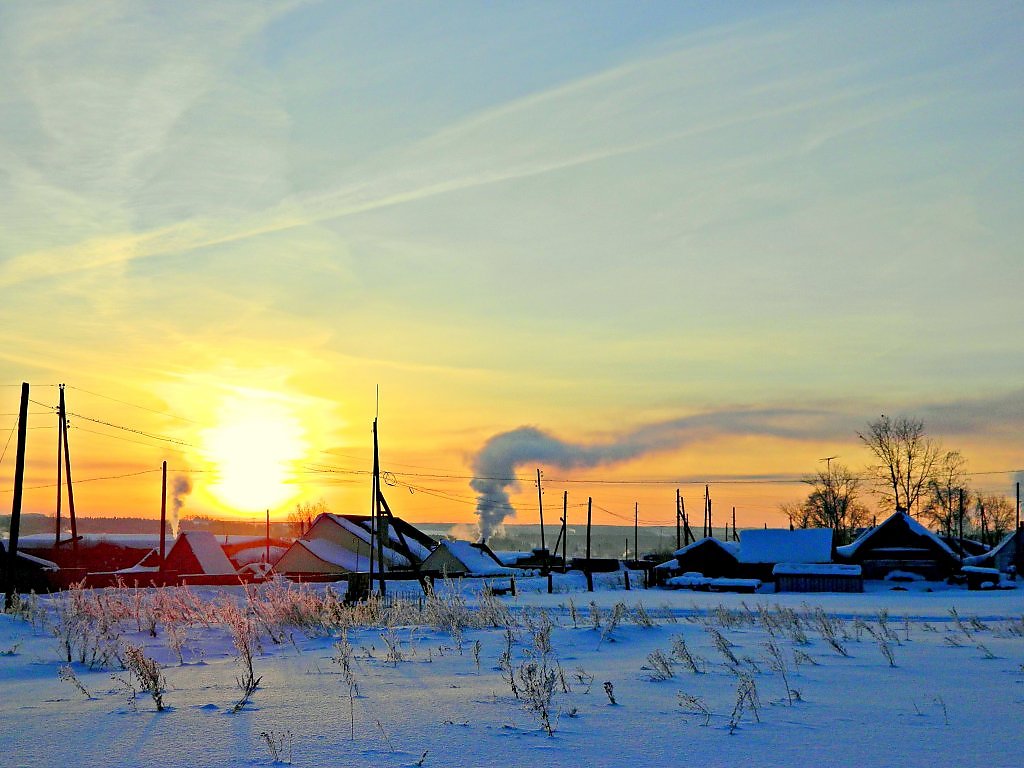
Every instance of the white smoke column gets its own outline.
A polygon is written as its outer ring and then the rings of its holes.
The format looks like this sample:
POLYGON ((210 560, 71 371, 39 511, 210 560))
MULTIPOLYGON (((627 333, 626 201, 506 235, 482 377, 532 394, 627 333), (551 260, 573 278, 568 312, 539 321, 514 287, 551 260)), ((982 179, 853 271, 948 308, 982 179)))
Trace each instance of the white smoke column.
POLYGON ((172 537, 177 537, 179 518, 179 512, 184 503, 184 497, 191 493, 192 489, 192 484, 188 477, 182 475, 178 475, 173 478, 172 493, 172 506, 171 527, 172 537))
POLYGON ((533 462, 564 469, 582 468, 619 463, 647 454, 677 448, 697 440, 724 435, 762 435, 786 438, 810 438, 850 434, 856 421, 851 421, 843 414, 807 409, 740 409, 705 413, 644 426, 603 443, 593 444, 575 444, 561 440, 535 427, 522 427, 490 437, 473 461, 474 478, 469 484, 478 493, 477 510, 481 537, 487 538, 504 519, 515 511, 510 502, 508 490, 517 486, 516 470, 533 462))

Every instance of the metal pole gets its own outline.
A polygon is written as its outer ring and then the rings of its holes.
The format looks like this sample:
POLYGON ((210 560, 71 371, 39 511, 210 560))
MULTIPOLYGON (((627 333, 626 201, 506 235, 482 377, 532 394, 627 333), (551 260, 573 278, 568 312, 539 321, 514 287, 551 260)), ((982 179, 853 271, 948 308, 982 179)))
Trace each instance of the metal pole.
POLYGON ((16 458, 11 520, 10 525, 5 580, 5 610, 10 610, 16 590, 17 556, 23 495, 23 486, 26 448, 29 393, 29 384, 23 381, 21 393, 18 428, 18 440, 16 458))

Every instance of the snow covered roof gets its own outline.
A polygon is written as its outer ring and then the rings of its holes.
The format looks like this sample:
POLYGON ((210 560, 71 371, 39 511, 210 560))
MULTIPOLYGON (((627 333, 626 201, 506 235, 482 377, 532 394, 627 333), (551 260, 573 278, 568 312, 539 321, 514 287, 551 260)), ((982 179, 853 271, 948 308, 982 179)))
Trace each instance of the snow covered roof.
POLYGON ((876 527, 868 529, 852 543, 837 548, 837 553, 846 558, 853 557, 860 548, 887 526, 898 524, 893 521, 902 521, 913 534, 929 539, 953 558, 957 558, 957 556, 947 543, 939 536, 922 525, 905 512, 899 511, 892 515, 876 527))
MULTIPOLYGON (((369 547, 366 554, 357 553, 334 542, 324 539, 316 538, 309 540, 300 539, 295 542, 295 546, 303 547, 319 559, 329 564, 337 566, 345 570, 355 572, 365 572, 369 570, 369 547)), ((384 556, 389 565, 394 566, 409 567, 409 561, 404 557, 384 547, 384 556)))
MULTIPOLYGON (((132 549, 154 549, 159 547, 159 533, 145 534, 105 533, 79 534, 79 547, 86 547, 107 544, 132 549)), ((24 535, 19 537, 19 548, 37 549, 50 548, 54 545, 54 533, 24 535)), ((166 539, 169 546, 175 538, 168 532, 166 539)), ((62 536, 65 540, 71 536, 65 531, 62 536)))
POLYGON ((779 563, 773 567, 773 575, 799 576, 803 575, 826 576, 860 576, 862 572, 861 565, 821 563, 779 563))
POLYGON ((726 541, 722 541, 712 537, 707 537, 695 541, 677 550, 673 553, 675 557, 679 557, 699 546, 711 544, 717 545, 733 557, 738 557, 740 550, 740 544, 736 542, 726 541))
POLYGON ((178 540, 172 550, 185 543, 189 547, 199 563, 202 573, 208 575, 234 575, 236 571, 213 534, 207 531, 190 531, 179 534, 178 540))
POLYGON ((512 551, 494 551, 495 555, 502 564, 508 566, 515 566, 519 561, 528 559, 532 556, 532 552, 512 551))
POLYGON ((513 573, 512 569, 503 566, 501 562, 493 558, 486 552, 467 541, 459 540, 442 540, 437 547, 444 548, 455 558, 466 567, 468 573, 475 575, 505 575, 513 573))
POLYGON ((832 558, 832 530, 825 528, 792 530, 786 529, 753 529, 740 531, 739 562, 754 564, 787 563, 829 563, 832 558))
POLYGON ((31 555, 19 549, 16 557, 21 558, 38 566, 47 571, 59 571, 59 566, 55 563, 48 560, 31 555))
MULTIPOLYGON (((263 561, 267 553, 266 545, 258 547, 253 547, 240 550, 232 556, 233 560, 241 566, 263 561)), ((270 562, 274 563, 283 555, 287 548, 280 546, 270 546, 270 562)))
MULTIPOLYGON (((327 513, 326 516, 350 533, 366 543, 370 542, 372 537, 369 528, 342 515, 327 513)), ((389 541, 398 543, 404 540, 410 551, 415 558, 422 560, 429 556, 430 552, 425 546, 410 536, 401 537, 394 526, 388 526, 388 537, 389 541)), ((404 564, 409 565, 408 559, 397 553, 392 553, 397 557, 401 557, 404 564)))
POLYGON ((965 565, 974 566, 978 566, 986 562, 996 562, 996 557, 1001 553, 1003 549, 1009 546, 1017 532, 1011 531, 994 547, 985 553, 965 558, 963 562, 965 565))

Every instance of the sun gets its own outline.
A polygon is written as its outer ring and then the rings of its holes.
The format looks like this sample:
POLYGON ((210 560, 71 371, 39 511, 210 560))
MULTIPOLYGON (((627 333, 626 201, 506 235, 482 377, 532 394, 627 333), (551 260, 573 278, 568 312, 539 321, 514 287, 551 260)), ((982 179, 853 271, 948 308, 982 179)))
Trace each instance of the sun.
POLYGON ((212 463, 217 480, 209 485, 210 493, 224 506, 238 512, 251 512, 274 507, 286 502, 298 492, 293 482, 293 467, 305 454, 307 447, 300 422, 287 402, 268 393, 249 392, 225 401, 219 410, 217 424, 201 434, 204 455, 212 463))

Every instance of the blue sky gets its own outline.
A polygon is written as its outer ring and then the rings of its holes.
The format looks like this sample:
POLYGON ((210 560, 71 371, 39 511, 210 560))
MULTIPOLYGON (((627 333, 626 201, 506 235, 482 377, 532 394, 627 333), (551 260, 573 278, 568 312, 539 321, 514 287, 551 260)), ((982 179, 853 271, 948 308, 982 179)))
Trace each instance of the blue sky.
MULTIPOLYGON (((310 451, 360 445, 379 383, 398 449, 434 466, 464 467, 488 435, 527 423, 579 440, 716 409, 820 406, 857 425, 881 410, 951 413, 964 401, 984 416, 968 437, 980 463, 1001 465, 1020 455, 1022 290, 1023 12, 1020 3, 377 3, 148 3, 100 2, 6 4, 0 11, 0 363, 4 381, 69 381, 209 422, 223 409, 214 393, 253 387, 292 398, 310 451)), ((810 432, 805 445, 778 446, 797 472, 822 445, 810 432)), ((721 448, 748 463, 751 447, 721 448)))

